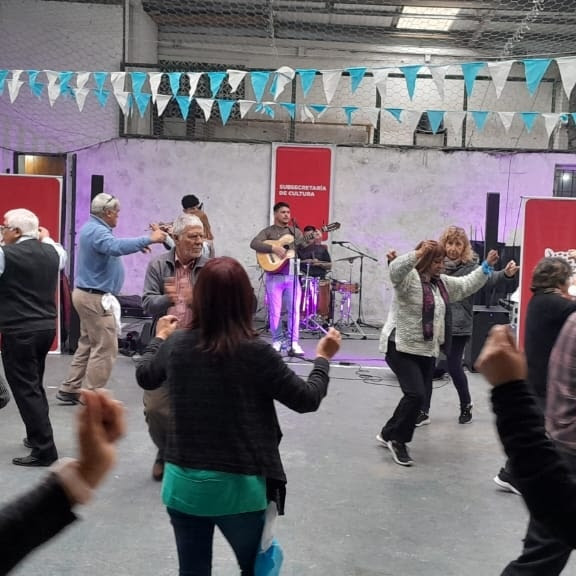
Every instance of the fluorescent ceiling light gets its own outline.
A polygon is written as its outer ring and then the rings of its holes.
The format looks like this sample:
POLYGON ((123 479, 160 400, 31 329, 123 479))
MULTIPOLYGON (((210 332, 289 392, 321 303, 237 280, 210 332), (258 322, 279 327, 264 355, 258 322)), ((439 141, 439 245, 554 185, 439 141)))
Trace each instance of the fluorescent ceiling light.
POLYGON ((400 17, 397 24, 397 29, 412 29, 442 31, 448 31, 452 26, 461 8, 455 8, 417 7, 411 6, 404 6, 400 17))

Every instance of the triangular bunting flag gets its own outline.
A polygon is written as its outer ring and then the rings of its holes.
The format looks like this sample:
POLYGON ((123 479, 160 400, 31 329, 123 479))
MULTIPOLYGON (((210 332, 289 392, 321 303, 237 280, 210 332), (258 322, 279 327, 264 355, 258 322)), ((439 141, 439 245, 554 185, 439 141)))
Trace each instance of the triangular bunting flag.
POLYGON ((234 70, 230 69, 227 70, 228 78, 228 83, 231 89, 231 93, 235 93, 247 73, 246 71, 234 70))
POLYGON ((488 111, 469 111, 474 120, 476 126, 480 133, 483 131, 486 121, 488 117, 488 111))
POLYGON ((440 110, 427 110, 428 117, 433 134, 437 133, 443 121, 444 117, 444 111, 440 110))
POLYGON ((497 98, 500 98, 514 61, 508 60, 510 61, 504 61, 488 62, 487 65, 492 78, 497 98))
POLYGON ((303 96, 306 97, 312 86, 314 82, 316 76, 317 70, 313 69, 297 69, 296 71, 300 77, 301 84, 303 96))
POLYGON ((0 70, 0 95, 2 95, 4 91, 4 89, 5 81, 8 75, 9 71, 7 70, 0 70))
POLYGON ((377 128, 380 115, 381 109, 377 108, 366 108, 362 110, 368 117, 369 120, 371 124, 374 128, 377 128))
POLYGON ((201 98, 196 98, 196 102, 200 107, 203 111, 206 122, 208 122, 210 118, 214 101, 213 99, 201 98))
POLYGON ((126 92, 122 91, 123 92, 114 92, 114 95, 122 111, 125 116, 129 114, 131 108, 132 100, 132 96, 130 92, 126 92))
POLYGON ((287 110, 292 120, 295 118, 295 104, 291 103, 286 103, 282 102, 281 101, 280 106, 287 110))
POLYGON ((353 114, 358 110, 358 107, 352 106, 343 106, 342 108, 346 114, 347 122, 348 125, 351 125, 352 121, 353 114))
MULTIPOLYGON (((531 95, 533 95, 536 91, 550 64, 551 60, 549 59, 528 59, 523 61, 525 68, 526 84, 531 95)), ((526 126, 529 132, 532 129, 526 126)))
POLYGON ((48 97, 51 108, 52 107, 59 96, 60 94, 60 86, 59 84, 49 83, 47 87, 48 97))
POLYGON ((49 87, 55 85, 58 80, 59 76, 59 72, 50 70, 46 70, 44 71, 47 77, 49 87))
POLYGON ((144 117, 147 108, 151 98, 151 93, 134 93, 133 96, 136 102, 137 107, 140 115, 140 117, 144 117))
MULTIPOLYGON (((163 73, 161 72, 149 72, 148 74, 150 86, 151 88, 152 102, 156 103, 158 92, 162 77, 163 73)), ((161 114, 159 110, 158 110, 159 117, 161 114)))
POLYGON ((318 115, 319 118, 327 109, 329 107, 326 105, 310 104, 309 107, 315 111, 318 115))
POLYGON ((174 97, 178 105, 183 119, 187 119, 191 102, 191 97, 184 95, 178 95, 174 97))
POLYGON ((226 124, 230 116, 233 107, 235 102, 234 100, 228 100, 218 99, 217 102, 221 118, 223 125, 226 124))
POLYGON ((569 99, 576 82, 576 57, 567 57, 565 58, 557 58, 556 60, 560 73, 564 90, 567 97, 569 99))
POLYGON ((241 118, 243 119, 253 106, 254 102, 245 100, 239 100, 239 104, 240 114, 241 118))
POLYGON ((421 68, 421 65, 415 65, 411 66, 404 66, 400 67, 401 72, 404 74, 406 82, 408 93, 410 100, 412 100, 414 95, 415 85, 418 73, 421 68))
POLYGON ((470 63, 465 63, 461 64, 461 67, 465 82, 466 92, 469 98, 472 94, 478 72, 486 65, 486 62, 472 62, 470 63))
POLYGON ((87 96, 90 91, 88 88, 77 88, 72 90, 73 91, 78 108, 80 112, 82 112, 87 96))
POLYGON ((445 77, 449 68, 449 64, 444 66, 430 66, 429 69, 439 94, 442 100, 444 99, 444 91, 445 77))
POLYGON ((271 103, 267 103, 263 105, 263 112, 268 116, 274 120, 275 114, 274 108, 269 104, 271 103))
POLYGON ((96 95, 99 103, 102 108, 106 106, 109 96, 110 92, 107 90, 102 89, 98 91, 96 91, 96 95))
POLYGON ((329 105, 334 96, 338 86, 341 77, 342 71, 340 70, 326 70, 321 72, 322 76, 323 86, 326 100, 329 105))
POLYGON ((510 128, 515 115, 515 112, 498 112, 498 114, 504 127, 505 127, 506 132, 508 132, 510 128))
POLYGON ((63 71, 59 73, 60 89, 60 93, 64 96, 75 96, 69 84, 72 79, 74 72, 70 71, 63 71))
POLYGON ((180 81, 182 73, 180 72, 169 72, 168 74, 171 91, 173 96, 177 96, 180 88, 180 81))
MULTIPOLYGON (((110 75, 110 79, 113 89, 113 93, 125 93, 125 80, 126 72, 112 72, 110 75)), ((124 99, 122 96, 122 102, 124 99)), ((127 102, 130 99, 126 99, 127 102)))
POLYGON ((391 114, 399 123, 402 122, 401 116, 402 116, 403 109, 399 108, 385 108, 385 110, 391 114))
MULTIPOLYGON (((220 72, 208 72, 206 73, 209 79, 210 87, 212 98, 214 98, 218 92, 221 86, 223 81, 226 77, 226 72, 220 72)), ((209 114, 211 112, 212 106, 210 106, 209 114)), ((209 115, 207 119, 209 119, 209 115)))
POLYGON ((352 68, 348 68, 345 70, 349 73, 351 82, 351 92, 353 95, 361 83, 363 79, 366 72, 366 67, 354 67, 352 68))
POLYGON ((461 132, 462 126, 463 121, 466 116, 466 112, 462 111, 447 111, 445 114, 445 122, 450 125, 451 130, 457 134, 461 132))
POLYGON ((546 131, 549 139, 557 125, 560 118, 562 114, 556 113, 543 113, 542 115, 544 119, 546 131))
POLYGON ((13 104, 19 93, 20 89, 24 82, 19 79, 23 71, 21 70, 12 70, 12 75, 11 79, 7 82, 9 90, 10 102, 13 104))
POLYGON ((294 79, 295 75, 295 70, 287 66, 283 66, 276 70, 273 83, 271 90, 274 100, 278 98, 284 90, 287 84, 289 84, 294 79))
POLYGON ((536 120, 540 115, 540 113, 536 112, 521 112, 520 114, 523 120, 528 133, 530 133, 531 132, 533 127, 536 120))
POLYGON ((413 133, 420 121, 422 113, 421 111, 411 110, 403 110, 402 115, 402 126, 406 128, 410 133, 413 133))
POLYGON ((103 90, 103 87, 108 74, 107 72, 94 72, 93 75, 97 90, 99 92, 103 90))
POLYGON ((79 89, 83 89, 88 81, 90 77, 91 72, 77 72, 76 75, 76 87, 79 89))
POLYGON ((31 93, 35 96, 39 98, 41 97, 43 89, 43 84, 37 81, 37 77, 40 71, 34 70, 28 70, 28 81, 31 93))
POLYGON ((189 82, 189 87, 188 96, 193 97, 195 93, 200 79, 203 73, 199 72, 190 72, 185 74, 187 75, 189 82))
MULTIPOLYGON (((132 81, 132 91, 135 95, 141 93, 144 84, 148 76, 147 73, 139 71, 132 71, 130 73, 132 81)), ((146 101, 146 108, 149 102, 146 101)))
POLYGON ((250 73, 250 77, 251 83, 256 101, 261 103, 270 74, 271 73, 262 71, 255 71, 250 73))
POLYGON ((374 82, 379 93, 382 101, 384 101, 386 97, 386 85, 389 74, 393 71, 390 69, 377 69, 373 70, 373 74, 374 82))
POLYGON ((171 95, 161 94, 157 94, 156 97, 156 104, 158 116, 162 116, 168 104, 172 98, 172 96, 171 95))
POLYGON ((304 122, 309 119, 313 124, 315 122, 315 118, 314 115, 310 109, 305 105, 301 105, 300 107, 301 117, 301 121, 304 122))

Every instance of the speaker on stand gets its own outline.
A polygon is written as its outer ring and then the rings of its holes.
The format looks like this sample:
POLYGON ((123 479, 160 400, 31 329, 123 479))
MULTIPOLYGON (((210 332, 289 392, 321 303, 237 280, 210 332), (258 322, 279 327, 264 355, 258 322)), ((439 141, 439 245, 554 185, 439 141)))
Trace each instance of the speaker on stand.
POLYGON ((494 325, 501 324, 510 324, 510 318, 509 311, 500 306, 474 306, 473 311, 473 319, 472 334, 464 352, 464 365, 472 372, 476 372, 474 365, 482 348, 490 330, 494 325))

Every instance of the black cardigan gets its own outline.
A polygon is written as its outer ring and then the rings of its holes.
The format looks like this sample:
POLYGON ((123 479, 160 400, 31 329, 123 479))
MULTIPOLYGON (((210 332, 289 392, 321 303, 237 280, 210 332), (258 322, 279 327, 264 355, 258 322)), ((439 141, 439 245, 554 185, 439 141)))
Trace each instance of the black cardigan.
POLYGON ((498 432, 520 490, 532 517, 542 523, 554 534, 572 547, 576 547, 576 482, 562 456, 545 432, 544 417, 535 397, 523 381, 518 381, 497 386, 491 394, 498 432))
POLYGON ((183 467, 259 476, 282 482, 286 480, 279 452, 281 433, 274 404, 274 399, 300 413, 316 411, 327 392, 329 364, 324 358, 316 358, 313 369, 306 381, 295 374, 269 344, 259 339, 244 341, 231 356, 225 358, 202 352, 197 348, 198 336, 197 331, 183 330, 175 333, 165 341, 155 338, 149 344, 136 371, 137 381, 141 387, 148 390, 158 388, 165 382, 169 390, 171 414, 165 456, 166 461, 183 467))

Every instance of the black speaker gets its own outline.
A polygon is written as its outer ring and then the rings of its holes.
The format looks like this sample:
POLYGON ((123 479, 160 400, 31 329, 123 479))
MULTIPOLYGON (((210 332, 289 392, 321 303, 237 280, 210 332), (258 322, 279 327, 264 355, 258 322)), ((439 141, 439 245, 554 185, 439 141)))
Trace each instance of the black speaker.
POLYGON ((504 308, 500 306, 474 306, 473 311, 473 319, 472 334, 464 352, 464 363, 470 371, 475 372, 474 364, 482 348, 491 327, 497 324, 509 324, 509 312, 504 308))
POLYGON ((91 178, 91 200, 93 200, 95 196, 99 194, 104 192, 104 175, 99 175, 93 174, 91 178))
POLYGON ((499 215, 500 197, 500 193, 488 193, 486 200, 485 229, 485 247, 484 258, 491 249, 498 249, 499 215))

